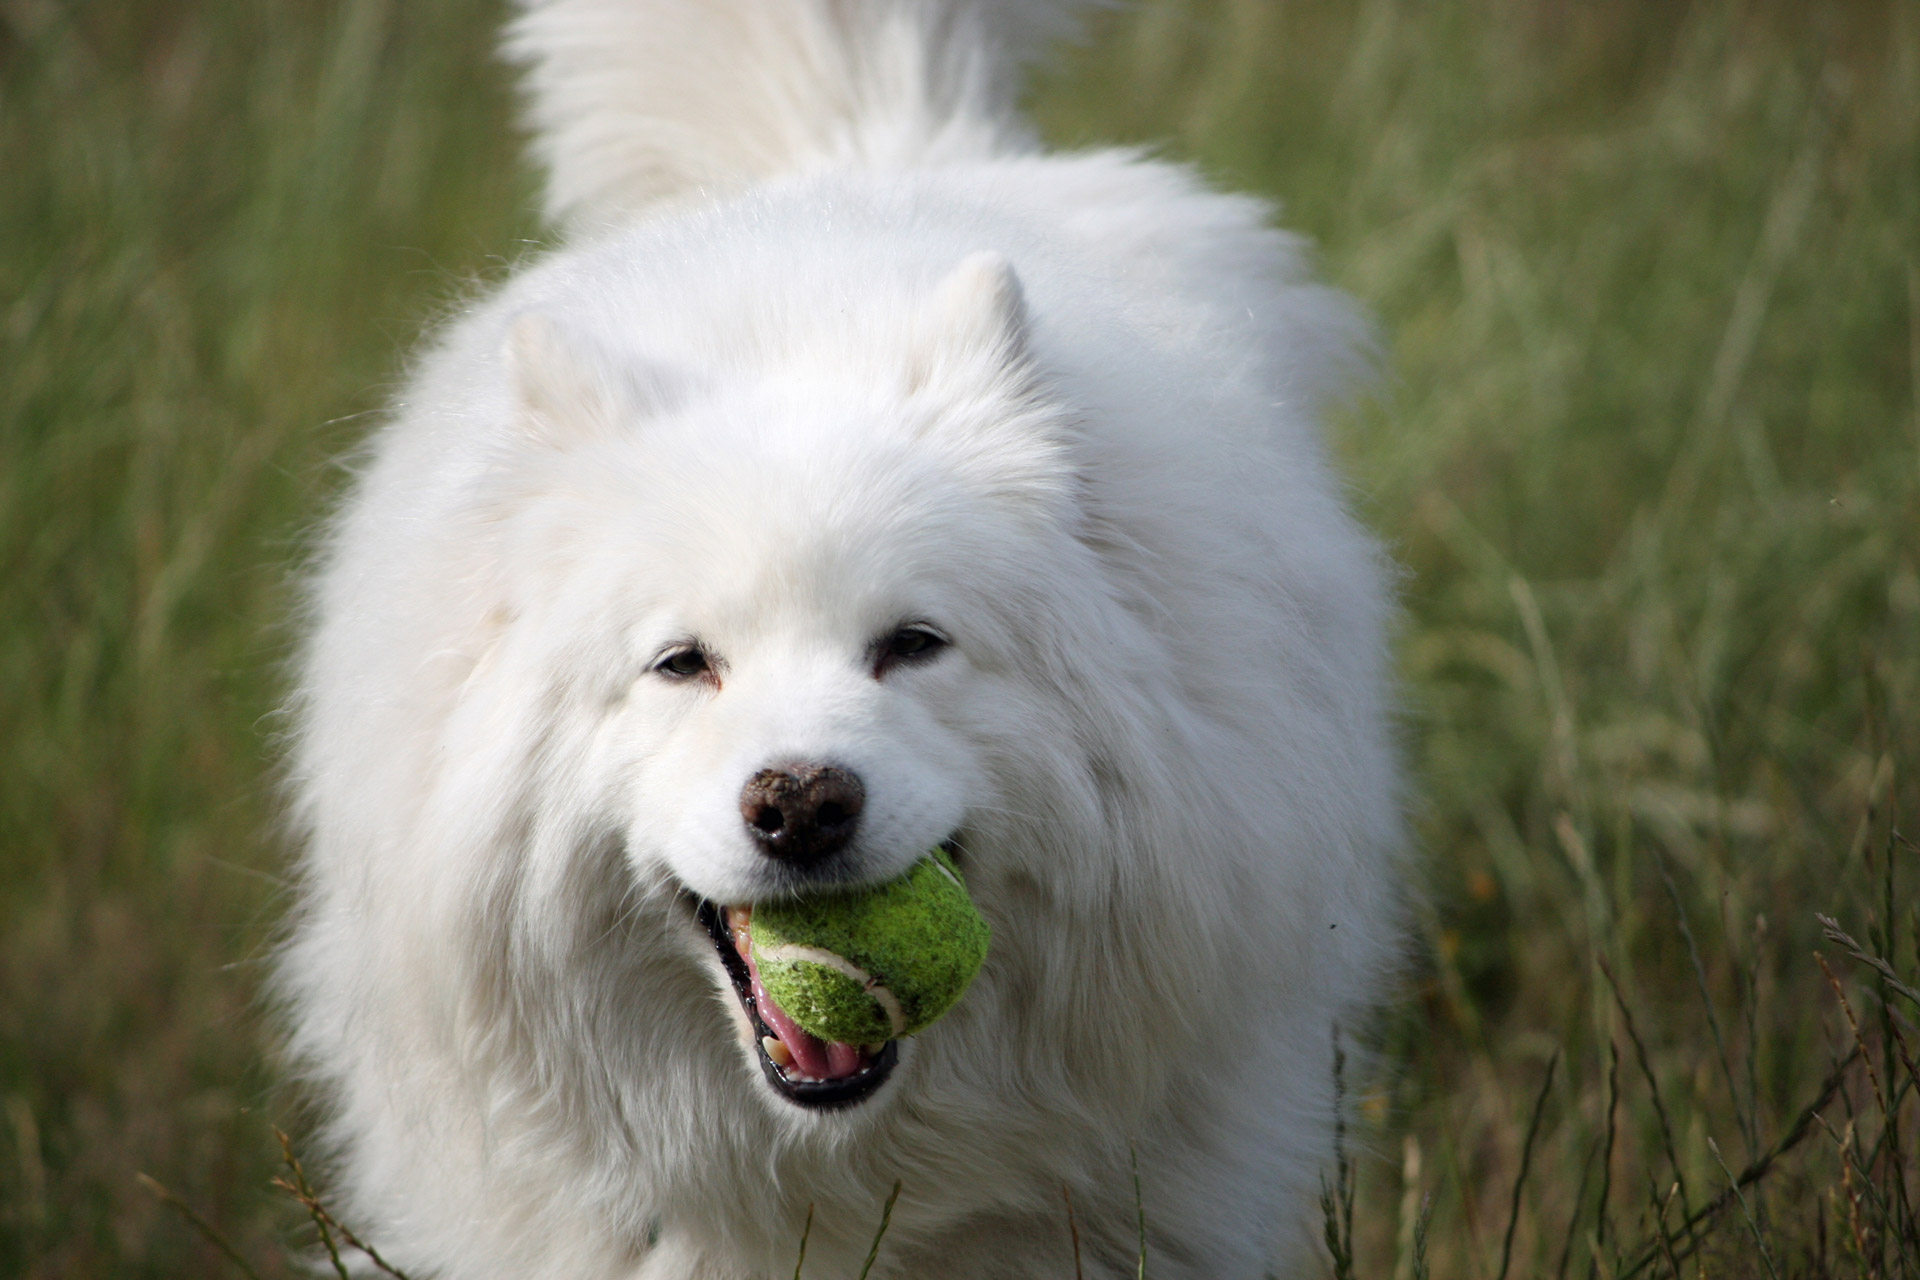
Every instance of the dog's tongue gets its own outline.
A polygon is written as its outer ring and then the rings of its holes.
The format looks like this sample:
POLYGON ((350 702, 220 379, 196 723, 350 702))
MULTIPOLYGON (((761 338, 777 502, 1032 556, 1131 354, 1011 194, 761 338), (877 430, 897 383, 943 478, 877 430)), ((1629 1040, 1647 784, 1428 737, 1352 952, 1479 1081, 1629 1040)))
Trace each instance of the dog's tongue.
POLYGON ((841 1042, 826 1042, 799 1027, 769 995, 749 959, 753 993, 760 1016, 792 1053, 797 1074, 821 1080, 834 1080, 853 1075, 861 1065, 861 1051, 855 1046, 841 1042))
POLYGON ((760 1017, 791 1053, 796 1074, 820 1080, 835 1080, 854 1075, 862 1066, 862 1052, 858 1047, 842 1042, 826 1042, 799 1027, 766 991, 752 955, 748 913, 735 908, 728 911, 728 926, 734 944, 749 970, 753 995, 760 1017))

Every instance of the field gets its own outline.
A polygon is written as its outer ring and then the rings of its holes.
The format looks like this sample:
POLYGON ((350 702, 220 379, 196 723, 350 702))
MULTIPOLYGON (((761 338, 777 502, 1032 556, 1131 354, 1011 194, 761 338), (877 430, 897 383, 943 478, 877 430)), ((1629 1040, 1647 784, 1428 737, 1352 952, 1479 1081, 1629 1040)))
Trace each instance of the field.
MULTIPOLYGON (((1380 323, 1383 381, 1337 428, 1358 504, 1406 569, 1401 653, 1421 904, 1402 997, 1373 1026, 1352 1028, 1350 1178, 1332 1178, 1328 1272, 1382 1278, 1559 1275, 1920 1277, 1920 850, 1899 825, 1920 833, 1920 2, 1563 0, 1152 0, 1102 19, 1034 91, 1034 111, 1056 143, 1144 142, 1275 200, 1380 323)), ((490 55, 500 6, 475 0, 0 2, 0 995, 0 1274, 36 1277, 219 1275, 228 1263, 134 1175, 144 1171, 201 1212, 262 1275, 297 1275, 306 1215, 268 1183, 299 1110, 280 1087, 256 989, 282 894, 273 769, 292 570, 423 323, 540 243, 505 70, 490 55)))

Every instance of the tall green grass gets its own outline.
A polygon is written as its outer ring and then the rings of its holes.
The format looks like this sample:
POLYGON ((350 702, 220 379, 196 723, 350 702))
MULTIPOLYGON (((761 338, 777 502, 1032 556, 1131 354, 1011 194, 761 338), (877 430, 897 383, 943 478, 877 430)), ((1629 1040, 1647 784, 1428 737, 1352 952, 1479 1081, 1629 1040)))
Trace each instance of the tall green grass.
MULTIPOLYGON (((1584 1273, 1650 1233, 1645 1209, 1681 1182, 1667 1225, 1726 1187, 1715 1146, 1737 1171, 1780 1139, 1853 1039, 1813 957, 1822 909, 1876 935, 1913 981, 1920 854, 1889 834, 1897 813, 1920 830, 1920 686, 1920 5, 1449 3, 1157 4, 1111 24, 1040 102, 1054 136, 1159 139, 1228 182, 1273 194, 1323 247, 1326 269, 1380 314, 1391 381, 1342 436, 1363 505, 1408 567, 1403 665, 1430 907, 1422 912, 1418 998, 1389 1017, 1370 1115, 1377 1158, 1361 1167, 1361 1269, 1408 1276, 1422 1198, 1430 1196, 1433 1275, 1497 1276, 1510 1241, 1512 1274, 1584 1273), (1556 1053, 1561 1078, 1543 1097, 1529 1183, 1515 1200, 1536 1093, 1556 1053), (1609 1065, 1619 1052, 1617 1127, 1609 1138, 1609 1065), (1597 1241, 1608 1145, 1610 1238, 1597 1241)), ((1766 1275, 1759 1239, 1786 1268, 1844 1275, 1837 1146, 1820 1133, 1750 1193, 1757 1233, 1729 1206, 1709 1244, 1722 1274, 1766 1275)), ((1866 1243, 1880 1274, 1920 1275, 1920 1237, 1897 1204, 1884 1224, 1907 1233, 1903 1259, 1885 1234, 1866 1243)), ((1872 1171, 1920 1190, 1919 1109, 1906 1102, 1904 1143, 1872 1171)), ((1853 1071, 1827 1119, 1879 1136, 1868 1079, 1853 1071)), ((1869 982, 1852 1000, 1919 1046, 1910 1008, 1869 982)), ((1907 1075, 1869 1026, 1885 1086, 1907 1075)))
POLYGON ((48 0, 10 0, 0 7, 0 694, 0 1103, 0 1274, 42 1276, 213 1274, 218 1262, 132 1179, 144 1169, 208 1212, 255 1256, 274 1257, 282 1223, 264 1186, 276 1163, 263 1111, 274 1099, 255 1004, 260 949, 277 906, 274 795, 267 768, 287 635, 288 571, 340 474, 330 460, 358 439, 419 325, 473 273, 490 271, 529 231, 530 182, 515 160, 509 95, 491 53, 498 6, 457 0, 84 5, 48 0))
MULTIPOLYGON (((1405 999, 1371 1033, 1374 1064, 1356 1073, 1353 1271, 1411 1277, 1423 1201, 1433 1276, 1568 1274, 1602 1273, 1724 1186, 1783 1137, 1855 1038, 1811 951, 1833 966, 1876 1068, 1851 1065, 1823 1115, 1861 1167, 1819 1126, 1712 1221, 1708 1274, 1915 1275, 1894 1179, 1919 1203, 1920 1106, 1904 1093, 1894 1031, 1920 1051, 1919 1011, 1819 930, 1821 911, 1916 986, 1920 856, 1890 830, 1920 810, 1920 4, 1513 0, 1159 0, 1111 17, 1035 91, 1035 111, 1057 142, 1145 141, 1286 204, 1285 220, 1321 243, 1324 269, 1380 317, 1388 380, 1339 430, 1359 504, 1408 569, 1402 650, 1424 898, 1405 999)), ((224 1261, 133 1180, 146 1170, 200 1210, 267 1274, 284 1273, 300 1210, 268 1190, 280 1100, 255 1003, 260 950, 279 906, 270 761, 291 564, 422 323, 537 235, 493 38, 500 7, 470 0, 79 5, 66 0, 0 0, 0 991, 0 1273, 39 1276, 215 1274, 224 1261)))

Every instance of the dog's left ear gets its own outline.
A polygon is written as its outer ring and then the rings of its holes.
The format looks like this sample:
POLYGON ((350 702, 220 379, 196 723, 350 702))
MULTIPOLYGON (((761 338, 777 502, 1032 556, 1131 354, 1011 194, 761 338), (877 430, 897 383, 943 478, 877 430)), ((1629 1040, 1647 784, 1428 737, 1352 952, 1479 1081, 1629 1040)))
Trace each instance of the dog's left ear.
POLYGON ((1010 260, 997 251, 980 251, 967 256, 939 283, 923 318, 910 372, 910 385, 915 390, 941 380, 943 373, 964 371, 976 377, 986 368, 1014 375, 1024 383, 1029 373, 1029 332, 1024 293, 1010 260))
POLYGON ((666 372, 650 365, 640 365, 600 349, 598 344, 563 322, 541 312, 521 313, 511 324, 506 349, 517 413, 522 429, 539 441, 559 448, 610 434, 634 420, 657 410, 670 397, 666 372))

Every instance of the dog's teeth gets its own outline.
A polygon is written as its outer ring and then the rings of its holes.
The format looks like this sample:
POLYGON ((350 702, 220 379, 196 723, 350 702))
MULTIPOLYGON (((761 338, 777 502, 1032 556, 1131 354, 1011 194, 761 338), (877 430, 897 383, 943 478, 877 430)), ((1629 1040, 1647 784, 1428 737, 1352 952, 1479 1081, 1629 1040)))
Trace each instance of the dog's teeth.
POLYGON ((793 1062, 793 1055, 784 1042, 774 1036, 769 1035, 762 1038, 761 1046, 769 1058, 777 1065, 783 1068, 791 1066, 793 1062))
POLYGON ((885 1042, 878 1042, 861 1046, 863 1052, 870 1056, 878 1056, 883 1050, 885 1046, 885 1042))

